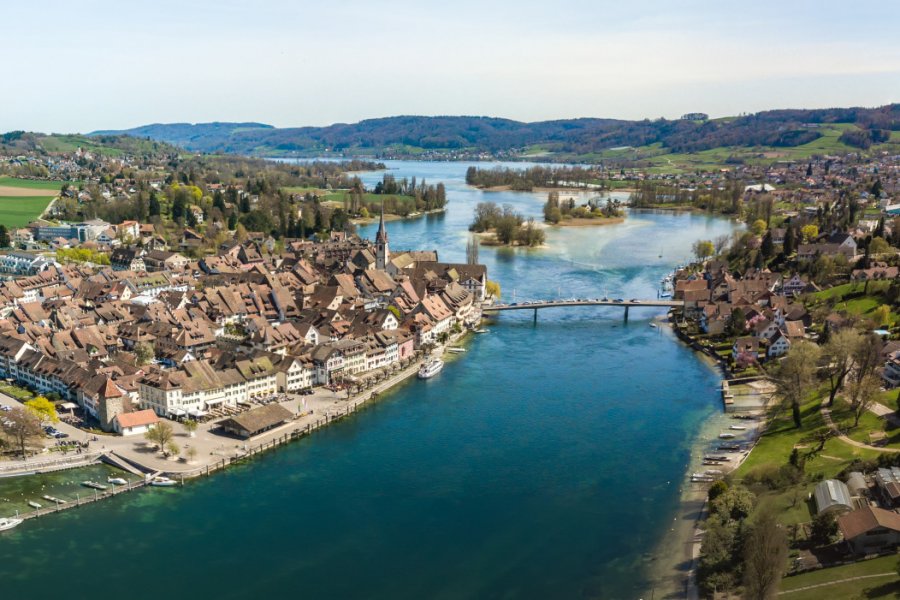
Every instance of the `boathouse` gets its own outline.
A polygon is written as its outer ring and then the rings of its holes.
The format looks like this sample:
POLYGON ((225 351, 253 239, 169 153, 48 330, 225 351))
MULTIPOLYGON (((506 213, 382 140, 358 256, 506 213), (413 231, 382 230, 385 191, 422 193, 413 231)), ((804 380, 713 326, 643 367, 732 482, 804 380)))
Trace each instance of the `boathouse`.
POLYGON ((250 438, 279 426, 292 419, 293 415, 290 411, 278 404, 271 404, 250 410, 244 413, 227 419, 221 422, 222 428, 227 432, 242 438, 250 438))

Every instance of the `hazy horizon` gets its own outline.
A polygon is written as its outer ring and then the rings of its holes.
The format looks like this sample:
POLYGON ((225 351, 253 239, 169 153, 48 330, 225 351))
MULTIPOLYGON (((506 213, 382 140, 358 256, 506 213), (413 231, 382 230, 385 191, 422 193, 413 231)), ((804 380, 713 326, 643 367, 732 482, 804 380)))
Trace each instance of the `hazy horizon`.
POLYGON ((530 1, 485 3, 462 0, 451 5, 425 2, 340 0, 326 4, 272 0, 249 5, 233 0, 180 3, 164 0, 137 7, 101 0, 75 4, 52 0, 48 3, 4 7, 7 22, 15 24, 0 41, 8 90, 0 116, 0 131, 23 130, 66 133, 129 128, 152 123, 255 121, 282 127, 319 126, 396 115, 481 115, 531 121, 586 117, 629 119, 675 118, 687 112, 704 112, 716 117, 784 108, 869 107, 892 103, 900 86, 900 46, 893 25, 900 21, 900 6, 861 0, 849 11, 837 1, 741 4, 688 2, 676 6, 657 0, 624 7, 620 3, 567 0, 551 4, 530 1))

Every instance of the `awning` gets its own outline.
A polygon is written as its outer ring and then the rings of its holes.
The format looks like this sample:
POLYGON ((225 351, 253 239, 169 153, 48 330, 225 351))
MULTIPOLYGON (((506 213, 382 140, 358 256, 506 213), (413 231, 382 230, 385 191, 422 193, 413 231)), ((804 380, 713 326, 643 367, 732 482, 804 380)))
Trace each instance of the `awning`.
POLYGON ((181 416, 185 416, 183 415, 187 414, 183 409, 177 408, 170 411, 171 415, 176 417, 181 416))
POLYGON ((207 413, 204 411, 196 409, 192 409, 188 412, 189 416, 196 417, 201 417, 206 416, 207 413))
POLYGON ((70 402, 66 402, 61 405, 61 409, 68 410, 74 410, 78 408, 78 404, 70 402))
POLYGON ((224 403, 224 399, 216 399, 214 400, 210 400, 206 401, 206 403, 207 407, 216 405, 224 403))

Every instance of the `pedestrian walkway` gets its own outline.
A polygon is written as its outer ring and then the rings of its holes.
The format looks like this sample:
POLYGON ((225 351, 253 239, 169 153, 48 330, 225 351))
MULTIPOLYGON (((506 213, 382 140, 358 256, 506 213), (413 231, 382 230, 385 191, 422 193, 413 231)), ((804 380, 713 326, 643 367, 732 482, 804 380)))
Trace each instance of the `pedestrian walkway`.
POLYGON ((779 592, 779 595, 785 595, 793 593, 837 584, 872 578, 878 578, 892 576, 897 576, 897 572, 887 572, 889 573, 872 574, 859 576, 826 582, 802 587, 790 590, 779 592))
POLYGON ((837 438, 843 442, 854 447, 887 453, 896 453, 900 452, 900 449, 896 448, 888 448, 878 447, 856 441, 843 434, 832 421, 830 409, 824 406, 823 404, 820 410, 824 420, 829 428, 837 434, 837 438))

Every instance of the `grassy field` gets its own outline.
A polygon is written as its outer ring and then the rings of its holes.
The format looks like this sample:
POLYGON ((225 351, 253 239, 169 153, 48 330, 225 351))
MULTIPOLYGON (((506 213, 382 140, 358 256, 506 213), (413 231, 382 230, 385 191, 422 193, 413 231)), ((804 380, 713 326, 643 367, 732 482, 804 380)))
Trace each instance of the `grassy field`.
POLYGON ((62 182, 55 181, 33 180, 23 179, 4 176, 0 176, 0 187, 15 187, 29 189, 47 190, 55 192, 59 191, 62 186, 62 182))
MULTIPOLYGON (((323 201, 338 206, 345 207, 349 203, 350 193, 348 190, 325 190, 307 187, 285 187, 280 188, 285 192, 293 194, 302 194, 311 193, 323 198, 323 201)), ((383 194, 365 193, 363 196, 363 202, 365 206, 378 205, 383 201, 393 197, 400 202, 405 203, 412 203, 414 211, 414 197, 410 196, 383 194)))
POLYGON ((0 222, 11 229, 24 226, 39 217, 47 207, 62 186, 61 182, 19 179, 8 177, 0 177, 0 222), (48 195, 34 195, 42 190, 46 190, 48 195), (16 194, 17 189, 22 190, 21 195, 16 194))
MULTIPOLYGON (((833 302, 833 309, 838 312, 845 312, 854 316, 871 318, 872 314, 876 308, 885 303, 883 294, 890 287, 891 281, 869 281, 867 290, 865 282, 857 282, 845 284, 812 294, 808 298, 808 306, 813 307, 829 302, 833 302), (849 297, 858 294, 867 294, 859 297, 849 297)), ((896 325, 900 320, 900 315, 893 311, 889 315, 890 326, 896 325)))
POLYGON ((0 223, 6 225, 8 229, 22 227, 38 218, 54 197, 48 197, 32 196, 28 197, 0 196, 0 223))
POLYGON ((821 600, 827 598, 895 598, 900 589, 900 578, 897 574, 897 556, 886 556, 852 564, 815 571, 782 579, 781 592, 817 585, 821 586, 823 586, 779 596, 788 600, 821 600), (827 585, 821 585, 852 578, 870 575, 876 575, 889 572, 889 576, 872 578, 827 585))

